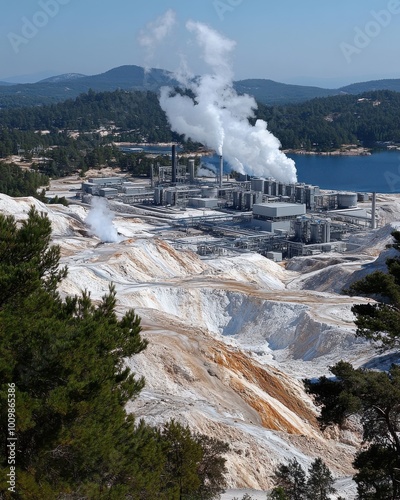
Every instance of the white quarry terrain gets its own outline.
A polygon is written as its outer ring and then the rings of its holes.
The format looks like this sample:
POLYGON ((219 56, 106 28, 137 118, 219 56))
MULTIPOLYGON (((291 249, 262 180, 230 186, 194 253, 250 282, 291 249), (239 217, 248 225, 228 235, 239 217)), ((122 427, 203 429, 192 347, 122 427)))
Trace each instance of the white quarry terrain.
POLYGON ((302 380, 330 373, 328 368, 342 358, 358 366, 376 366, 380 357, 369 344, 356 337, 351 305, 369 300, 340 294, 341 290, 356 278, 384 265, 385 245, 391 241, 390 233, 400 213, 400 201, 395 195, 379 197, 379 209, 384 211, 388 225, 352 238, 361 247, 353 253, 329 254, 293 259, 285 265, 279 265, 257 254, 244 254, 233 257, 201 258, 193 251, 177 249, 174 240, 184 236, 163 222, 152 223, 139 215, 117 215, 113 221, 121 240, 113 243, 101 243, 84 222, 89 210, 82 205, 45 205, 31 198, 14 199, 0 194, 0 212, 24 219, 32 204, 50 217, 53 229, 53 241, 62 247, 62 263, 68 266, 69 272, 59 291, 64 295, 78 294, 86 288, 95 302, 106 294, 111 283, 116 285, 119 313, 132 308, 142 317, 143 336, 149 340, 147 351, 125 361, 136 374, 145 376, 146 385, 141 395, 127 406, 128 411, 152 424, 159 424, 172 418, 190 426, 193 430, 217 437, 231 444, 227 455, 228 483, 232 491, 224 495, 225 500, 242 494, 236 490, 267 490, 272 486, 271 474, 277 464, 295 456, 305 469, 317 457, 322 457, 335 476, 340 494, 346 498, 354 498, 351 463, 359 442, 356 428, 322 434, 317 425, 318 410, 303 389, 302 380))

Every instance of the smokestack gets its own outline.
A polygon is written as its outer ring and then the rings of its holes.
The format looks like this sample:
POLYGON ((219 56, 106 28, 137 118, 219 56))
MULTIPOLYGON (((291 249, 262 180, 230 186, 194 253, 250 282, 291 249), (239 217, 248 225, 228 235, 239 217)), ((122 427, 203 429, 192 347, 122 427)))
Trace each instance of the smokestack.
POLYGON ((328 243, 330 242, 331 234, 331 219, 329 218, 327 218, 323 227, 323 243, 328 243))
POLYGON ((219 187, 222 188, 223 186, 223 157, 224 156, 220 155, 220 168, 219 183, 219 187))
POLYGON ((155 187, 154 186, 154 165, 152 162, 151 167, 150 174, 151 184, 151 188, 155 187))
POLYGON ((373 192, 372 195, 372 202, 371 221, 371 229, 375 229, 376 227, 376 192, 373 192))
POLYGON ((177 166, 176 165, 176 146, 174 145, 172 145, 172 177, 171 181, 172 183, 176 183, 177 166))
POLYGON ((190 184, 193 184, 195 181, 195 160, 193 159, 189 159, 188 163, 189 165, 189 170, 190 184))

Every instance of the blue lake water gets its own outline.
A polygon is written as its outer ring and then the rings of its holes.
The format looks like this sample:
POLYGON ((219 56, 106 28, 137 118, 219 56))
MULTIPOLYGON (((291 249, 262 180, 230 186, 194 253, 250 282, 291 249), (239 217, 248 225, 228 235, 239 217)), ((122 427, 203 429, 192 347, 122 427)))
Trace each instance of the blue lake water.
MULTIPOLYGON (((296 162, 298 181, 319 186, 324 189, 359 191, 360 192, 400 193, 400 151, 384 151, 365 156, 332 156, 288 154, 296 162)), ((217 168, 220 158, 216 155, 209 157, 203 157, 201 161, 205 164, 210 163, 217 168)), ((224 161, 224 171, 228 173, 231 169, 228 164, 224 161)))
POLYGON ((309 155, 287 155, 295 160, 299 182, 303 182, 317 185, 324 189, 344 190, 389 193, 400 193, 400 151, 384 151, 365 156, 331 156, 309 155))
MULTIPOLYGON (((400 193, 400 151, 384 151, 365 156, 336 156, 289 154, 288 156, 296 162, 298 181, 311 184, 317 185, 324 189, 343 190, 388 193, 400 193)), ((132 145, 132 147, 142 147, 144 152, 156 154, 171 154, 171 147, 149 146, 138 146, 132 145)), ((214 165, 215 169, 219 169, 219 155, 202 157, 202 163, 214 165)), ((228 163, 224 161, 224 171, 228 173, 231 169, 228 163)), ((129 148, 121 147, 120 149, 128 152, 129 148)), ((181 147, 177 147, 177 154, 181 151, 181 147)))

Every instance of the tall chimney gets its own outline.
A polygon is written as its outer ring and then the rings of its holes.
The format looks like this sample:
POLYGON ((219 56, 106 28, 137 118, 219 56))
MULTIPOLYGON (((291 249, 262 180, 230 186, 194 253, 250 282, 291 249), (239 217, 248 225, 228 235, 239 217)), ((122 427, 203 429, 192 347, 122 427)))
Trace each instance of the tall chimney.
POLYGON ((220 155, 220 168, 219 183, 219 187, 222 188, 223 186, 223 157, 224 156, 220 155))
POLYGON ((376 227, 376 192, 373 192, 372 195, 372 201, 371 220, 371 229, 375 229, 376 227))
POLYGON ((172 145, 172 177, 171 181, 174 185, 176 182, 176 177, 177 171, 176 173, 177 168, 176 163, 176 146, 174 145, 172 145))
POLYGON ((190 184, 193 184, 195 180, 195 160, 193 159, 189 159, 188 163, 189 165, 189 170, 190 184))

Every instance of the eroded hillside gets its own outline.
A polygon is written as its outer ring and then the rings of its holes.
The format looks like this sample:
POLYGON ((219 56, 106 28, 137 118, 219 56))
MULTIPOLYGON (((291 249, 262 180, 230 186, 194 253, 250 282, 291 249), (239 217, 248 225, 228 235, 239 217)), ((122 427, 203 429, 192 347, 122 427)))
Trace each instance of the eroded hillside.
MULTIPOLYGON (((343 358, 357 365, 372 361, 375 353, 366 343, 356 338, 351 305, 367 300, 340 295, 341 285, 355 274, 382 262, 375 263, 371 252, 340 255, 327 255, 311 259, 295 259, 286 268, 255 254, 203 259, 191 251, 175 249, 172 243, 173 235, 165 223, 151 224, 137 216, 118 216, 114 223, 120 235, 120 242, 102 244, 91 232, 85 223, 87 209, 82 206, 49 206, 28 198, 13 199, 0 194, 0 211, 25 218, 32 203, 52 220, 54 242, 62 246, 62 263, 68 265, 69 273, 59 289, 62 294, 78 294, 84 289, 89 290, 93 299, 98 300, 113 282, 116 286, 119 312, 133 307, 142 318, 143 334, 149 341, 148 350, 126 361, 134 372, 146 377, 146 387, 138 399, 129 404, 127 410, 155 424, 174 418, 189 424, 192 429, 215 436, 230 443, 231 449, 228 455, 229 486, 269 489, 271 471, 278 462, 294 457, 306 468, 316 456, 322 456, 338 479, 352 474, 351 464, 357 444, 357 435, 352 429, 323 436, 317 425, 317 410, 303 389, 301 379, 328 373, 328 367, 343 358)), ((390 228, 379 236, 389 238, 390 228)))

